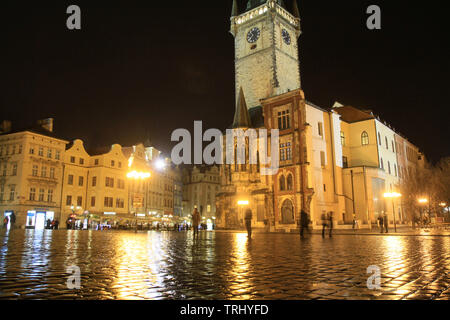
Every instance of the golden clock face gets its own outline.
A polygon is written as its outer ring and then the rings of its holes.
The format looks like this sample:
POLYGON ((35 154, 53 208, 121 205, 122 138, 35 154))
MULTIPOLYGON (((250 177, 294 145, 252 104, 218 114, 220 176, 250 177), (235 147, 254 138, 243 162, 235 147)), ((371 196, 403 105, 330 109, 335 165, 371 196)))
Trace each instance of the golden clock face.
POLYGON ((287 45, 290 45, 291 43, 291 38, 289 32, 287 30, 283 29, 282 32, 282 37, 284 41, 287 45))
POLYGON ((248 32, 247 36, 247 40, 249 43, 253 43, 257 41, 259 39, 260 35, 260 29, 256 27, 254 27, 248 32))

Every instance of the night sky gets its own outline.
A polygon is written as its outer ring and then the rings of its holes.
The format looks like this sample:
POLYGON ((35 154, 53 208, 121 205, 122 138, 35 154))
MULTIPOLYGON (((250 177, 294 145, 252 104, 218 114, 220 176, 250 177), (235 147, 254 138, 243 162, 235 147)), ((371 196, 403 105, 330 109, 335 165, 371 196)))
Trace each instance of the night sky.
MULTIPOLYGON (((16 128, 46 117, 55 117, 55 132, 67 139, 83 138, 89 148, 117 143, 129 145, 150 139, 155 146, 168 153, 171 149, 170 134, 176 128, 193 129, 193 120, 203 120, 205 128, 225 129, 231 124, 234 112, 234 43, 229 27, 232 0, 113 1, 45 0, 29 2, 2 0, 1 5, 0 34, 2 42, 0 56, 0 119, 10 119, 16 128), (71 31, 66 28, 66 8, 72 4, 80 5, 82 12, 82 31, 71 31)), ((408 1, 367 1, 357 0, 333 1, 299 0, 303 33, 300 39, 300 50, 302 87, 308 100, 327 109, 336 101, 357 107, 371 109, 414 143, 433 161, 449 155, 449 30, 445 1, 428 1, 419 3, 408 1), (366 8, 371 4, 378 4, 382 10, 382 30, 372 32, 366 28, 366 8)), ((292 0, 285 0, 289 7, 292 0)))

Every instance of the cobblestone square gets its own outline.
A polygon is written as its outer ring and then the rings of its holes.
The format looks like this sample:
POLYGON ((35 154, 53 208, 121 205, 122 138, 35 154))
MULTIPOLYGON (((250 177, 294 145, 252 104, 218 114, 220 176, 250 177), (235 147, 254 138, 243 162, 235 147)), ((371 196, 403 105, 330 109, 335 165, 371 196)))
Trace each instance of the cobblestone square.
POLYGON ((47 230, 43 231, 27 230, 1 230, 0 235, 0 298, 5 299, 365 299, 433 299, 448 300, 450 296, 450 236, 336 235, 332 238, 324 238, 315 234, 301 240, 297 234, 272 234, 256 233, 250 242, 244 232, 203 232, 195 241, 191 232, 158 232, 47 230), (368 270, 369 265, 378 266, 381 271, 381 290, 371 290, 367 288, 368 270), (71 266, 79 266, 81 273, 81 288, 70 290, 66 285, 69 275, 66 269, 71 266))

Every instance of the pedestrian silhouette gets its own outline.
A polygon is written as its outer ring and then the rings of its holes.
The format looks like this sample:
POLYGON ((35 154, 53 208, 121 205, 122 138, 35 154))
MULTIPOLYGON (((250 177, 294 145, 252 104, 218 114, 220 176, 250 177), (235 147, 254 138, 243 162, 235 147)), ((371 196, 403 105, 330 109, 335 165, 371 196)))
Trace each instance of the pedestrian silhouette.
POLYGON ((329 230, 329 235, 330 239, 332 237, 333 223, 333 213, 331 210, 328 215, 328 219, 329 223, 328 221, 329 226, 328 224, 329 230))
POLYGON ((195 208, 192 215, 193 227, 193 233, 194 237, 199 235, 199 230, 200 216, 199 211, 195 208))
POLYGON ((300 215, 300 235, 302 239, 304 235, 304 233, 305 229, 306 230, 308 231, 309 219, 308 215, 302 208, 300 215))
POLYGON ((322 213, 321 217, 322 223, 322 236, 324 239, 325 235, 325 232, 328 225, 328 218, 326 213, 322 213))
POLYGON ((251 239, 252 231, 252 227, 251 223, 252 221, 252 212, 250 208, 248 208, 245 213, 245 223, 248 234, 248 238, 251 239))

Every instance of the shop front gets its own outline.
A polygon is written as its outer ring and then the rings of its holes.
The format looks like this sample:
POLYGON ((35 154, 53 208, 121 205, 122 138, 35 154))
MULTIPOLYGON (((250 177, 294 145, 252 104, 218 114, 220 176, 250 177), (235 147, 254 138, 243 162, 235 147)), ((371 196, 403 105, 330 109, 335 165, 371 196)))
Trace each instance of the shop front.
POLYGON ((42 230, 46 228, 48 226, 48 222, 53 222, 55 217, 55 212, 53 211, 49 211, 42 209, 38 209, 34 210, 28 210, 27 213, 26 223, 25 228, 28 229, 42 230))

